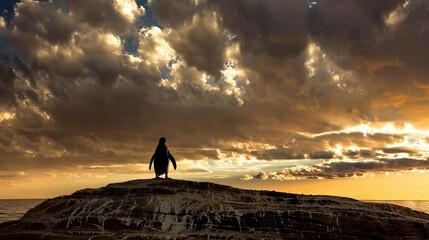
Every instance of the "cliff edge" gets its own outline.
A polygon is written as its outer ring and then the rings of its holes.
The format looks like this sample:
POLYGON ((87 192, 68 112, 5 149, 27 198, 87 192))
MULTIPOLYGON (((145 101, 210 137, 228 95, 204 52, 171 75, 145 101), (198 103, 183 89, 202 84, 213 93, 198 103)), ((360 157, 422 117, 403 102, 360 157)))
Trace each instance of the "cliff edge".
POLYGON ((80 190, 70 195, 48 199, 29 211, 19 220, 0 224, 0 239, 133 239, 293 239, 429 239, 429 215, 409 208, 389 204, 367 203, 348 198, 316 195, 302 195, 269 191, 246 190, 205 182, 196 182, 180 180, 149 179, 110 184, 101 188, 80 190))

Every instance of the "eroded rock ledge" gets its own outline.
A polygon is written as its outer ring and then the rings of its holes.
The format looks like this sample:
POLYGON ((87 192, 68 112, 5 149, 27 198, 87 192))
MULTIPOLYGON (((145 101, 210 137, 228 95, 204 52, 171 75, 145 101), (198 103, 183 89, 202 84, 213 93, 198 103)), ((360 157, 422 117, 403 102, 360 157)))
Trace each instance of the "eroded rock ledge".
POLYGON ((244 190, 227 186, 204 182, 177 180, 150 179, 111 184, 98 189, 84 189, 67 196, 63 196, 47 200, 30 210, 18 221, 7 222, 0 225, 0 239, 165 239, 336 239, 429 239, 429 215, 409 208, 389 204, 367 203, 348 198, 328 196, 288 194, 271 191, 244 190))

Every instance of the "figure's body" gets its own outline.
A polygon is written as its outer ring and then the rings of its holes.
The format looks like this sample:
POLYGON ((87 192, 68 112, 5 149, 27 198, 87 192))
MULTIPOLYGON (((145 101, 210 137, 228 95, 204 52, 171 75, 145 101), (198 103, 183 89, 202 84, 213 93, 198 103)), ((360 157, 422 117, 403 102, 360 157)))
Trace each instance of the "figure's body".
POLYGON ((176 162, 174 158, 170 153, 166 145, 165 146, 166 140, 166 138, 162 137, 161 137, 159 141, 159 143, 150 161, 149 170, 151 170, 152 163, 154 163, 154 167, 155 173, 156 178, 160 178, 160 175, 165 174, 165 178, 168 179, 168 171, 169 161, 170 159, 173 164, 174 169, 176 169, 176 162))

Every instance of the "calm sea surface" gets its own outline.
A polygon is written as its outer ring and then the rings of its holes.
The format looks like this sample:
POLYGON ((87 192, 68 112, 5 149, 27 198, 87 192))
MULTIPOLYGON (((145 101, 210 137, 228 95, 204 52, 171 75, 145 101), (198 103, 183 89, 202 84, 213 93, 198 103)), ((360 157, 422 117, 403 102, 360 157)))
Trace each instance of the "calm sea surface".
POLYGON ((43 201, 43 199, 22 199, 6 200, 0 199, 0 223, 3 222, 7 221, 20 219, 29 209, 34 207, 43 201))
MULTIPOLYGON (((16 220, 20 218, 25 214, 27 210, 34 207, 44 200, 38 199, 34 199, 28 200, 30 199, 14 200, 0 200, 0 223, 7 221, 16 220)), ((424 200, 418 201, 404 201, 396 200, 394 201, 365 201, 368 202, 372 202, 389 203, 403 206, 413 208, 413 209, 429 213, 429 201, 424 200)))
POLYGON ((411 208, 415 210, 416 210, 428 213, 429 215, 429 200, 395 200, 383 201, 377 200, 379 201, 364 201, 367 202, 371 202, 388 203, 403 206, 411 208))

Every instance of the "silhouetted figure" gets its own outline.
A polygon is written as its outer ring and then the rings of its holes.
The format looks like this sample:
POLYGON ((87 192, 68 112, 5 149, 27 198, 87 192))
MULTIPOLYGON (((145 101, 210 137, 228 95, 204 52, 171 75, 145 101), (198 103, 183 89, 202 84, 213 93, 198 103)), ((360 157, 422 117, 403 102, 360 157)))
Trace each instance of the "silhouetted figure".
POLYGON ((168 174, 169 158, 173 164, 175 171, 176 169, 176 162, 174 158, 170 153, 166 145, 165 146, 166 141, 166 137, 162 137, 159 139, 159 143, 150 161, 149 170, 151 170, 152 162, 154 162, 154 166, 155 174, 156 178, 160 178, 160 175, 165 174, 165 178, 168 179, 168 174))

